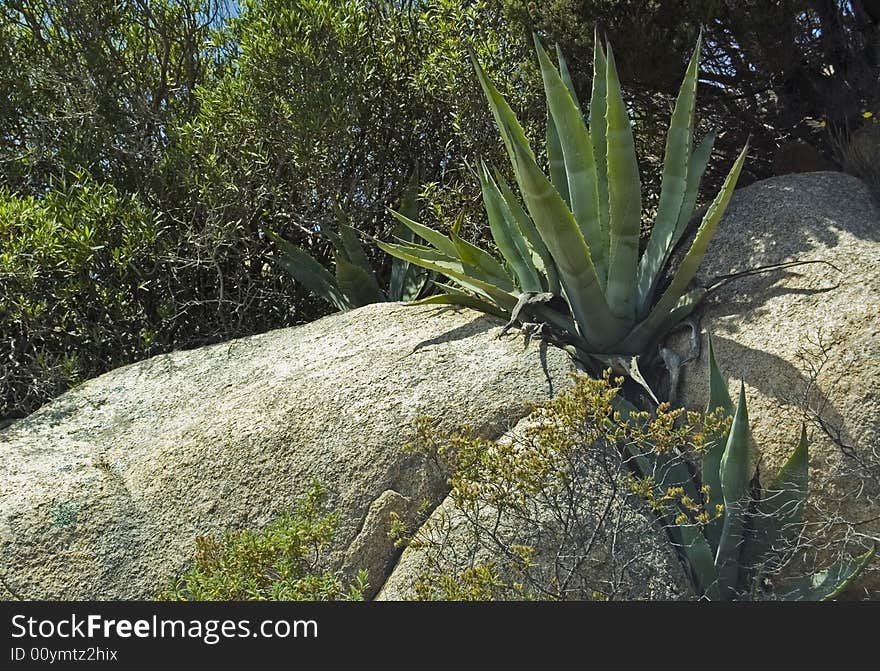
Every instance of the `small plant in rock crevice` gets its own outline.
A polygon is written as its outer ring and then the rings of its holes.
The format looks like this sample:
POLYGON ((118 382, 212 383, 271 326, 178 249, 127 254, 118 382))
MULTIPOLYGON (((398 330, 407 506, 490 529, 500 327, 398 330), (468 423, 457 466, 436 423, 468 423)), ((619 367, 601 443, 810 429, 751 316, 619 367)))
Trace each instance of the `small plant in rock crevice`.
POLYGON ((327 569, 326 552, 338 525, 338 513, 329 513, 324 508, 326 493, 320 485, 314 484, 291 513, 284 514, 260 531, 245 530, 229 530, 221 537, 199 537, 196 541, 196 550, 191 567, 159 592, 157 599, 169 601, 298 601, 363 600, 363 593, 367 586, 365 573, 361 572, 353 583, 347 584, 335 573, 327 569))

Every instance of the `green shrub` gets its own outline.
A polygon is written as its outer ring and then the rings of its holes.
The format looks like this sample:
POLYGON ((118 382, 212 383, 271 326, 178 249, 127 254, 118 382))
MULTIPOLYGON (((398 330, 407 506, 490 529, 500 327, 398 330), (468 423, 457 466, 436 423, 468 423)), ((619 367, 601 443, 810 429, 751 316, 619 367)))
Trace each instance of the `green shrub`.
POLYGON ((316 484, 302 499, 294 511, 283 515, 260 531, 244 530, 227 531, 222 538, 200 537, 196 540, 196 550, 191 568, 158 594, 159 600, 191 601, 239 601, 252 600, 297 601, 361 600, 366 585, 366 573, 361 573, 354 583, 345 585, 338 575, 326 569, 325 552, 334 535, 338 521, 338 514, 326 512, 323 507, 326 493, 316 484))
POLYGON ((426 600, 612 600, 646 598, 651 590, 657 561, 669 553, 647 544, 658 535, 650 512, 641 506, 638 493, 630 485, 635 481, 621 447, 626 443, 647 451, 655 444, 673 444, 699 452, 706 442, 698 414, 661 408, 644 433, 633 435, 630 424, 614 410, 621 379, 613 380, 607 371, 601 379, 579 375, 574 386, 537 408, 526 427, 497 442, 468 433, 441 433, 427 418, 419 421, 414 448, 437 460, 449 473, 451 507, 437 512, 408 541, 425 559, 425 566, 414 586, 416 598, 426 600), (633 506, 646 514, 632 514, 633 506))
POLYGON ((162 334, 158 333, 163 318, 175 308, 167 295, 163 298, 156 275, 166 233, 157 217, 135 197, 121 195, 111 186, 97 184, 82 176, 75 177, 70 183, 57 184, 43 198, 20 197, 0 188, 0 374, 0 418, 27 414, 46 399, 88 377, 154 351, 162 334))
MULTIPOLYGON (((217 82, 199 91, 199 115, 177 131, 177 144, 170 149, 174 170, 182 174, 176 183, 183 222, 193 216, 207 227, 236 222, 242 242, 279 253, 264 237, 270 230, 304 250, 325 268, 333 268, 334 247, 321 232, 337 222, 335 208, 341 208, 348 223, 360 233, 384 239, 393 229, 384 207, 401 201, 414 166, 420 166, 423 186, 442 207, 430 212, 430 220, 444 227, 463 209, 474 213, 475 186, 457 157, 498 154, 488 130, 491 120, 480 98, 478 84, 469 76, 465 45, 472 40, 501 85, 507 84, 513 99, 519 100, 523 82, 518 54, 522 45, 514 41, 493 2, 444 0, 402 4, 370 0, 256 0, 247 2, 223 34, 234 61, 217 82)), ((366 254, 382 288, 390 285, 391 270, 389 258, 371 246, 366 254)), ((309 305, 310 317, 321 315, 309 305)))

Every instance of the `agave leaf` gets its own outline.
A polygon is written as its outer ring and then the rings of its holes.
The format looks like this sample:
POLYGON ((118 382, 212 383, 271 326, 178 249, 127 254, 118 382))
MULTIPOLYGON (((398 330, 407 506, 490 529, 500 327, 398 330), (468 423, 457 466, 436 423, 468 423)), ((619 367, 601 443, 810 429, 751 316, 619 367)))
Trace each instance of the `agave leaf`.
POLYGON ((758 503, 751 531, 743 551, 742 563, 745 569, 768 574, 778 567, 779 560, 792 550, 802 530, 804 509, 808 491, 808 447, 806 428, 803 424, 798 444, 758 503))
MULTIPOLYGON (((331 226, 327 225, 321 224, 318 229, 321 234, 328 239, 335 250, 339 253, 345 254, 345 248, 339 235, 331 226)), ((344 216, 339 205, 334 203, 334 209, 339 223, 344 222, 344 216)))
POLYGON ((740 154, 731 169, 719 193, 707 211, 697 232, 695 239, 668 287, 639 328, 639 336, 626 339, 629 347, 641 351, 658 333, 662 332, 661 326, 668 321, 669 312, 676 307, 690 282, 696 274, 709 243, 730 200, 748 150, 747 145, 740 154))
POLYGON ((436 274, 431 271, 410 266, 406 274, 402 293, 399 300, 406 302, 416 300, 425 290, 436 274))
MULTIPOLYGON (((548 113, 547 132, 547 149, 551 180, 567 204, 571 209, 571 202, 568 183, 568 177, 565 171, 565 165, 557 125, 552 116, 548 102, 547 109, 548 113)), ((563 56, 560 48, 557 43, 557 52, 559 64, 559 72, 577 105, 577 97, 563 56)))
POLYGON ((552 183, 568 206, 571 207, 571 203, 570 198, 563 154, 558 131, 548 105, 548 109, 546 129, 546 148, 547 152, 549 169, 552 183))
POLYGON ((557 269, 551 255, 538 230, 531 218, 520 203, 501 174, 495 169, 494 174, 495 180, 511 214, 532 252, 532 260, 536 269, 545 276, 547 284, 546 288, 549 292, 559 295, 561 290, 557 269))
POLYGON ((473 50, 468 46, 469 55, 500 132, 514 171, 517 176, 518 162, 515 147, 519 146, 519 151, 524 152, 534 163, 535 158, 524 132, 513 111, 488 77, 479 62, 473 50))
POLYGON ((534 39, 539 59, 547 100, 558 134, 564 160, 572 213, 590 250, 597 274, 604 277, 607 260, 603 257, 604 247, 601 243, 601 235, 598 210, 596 176, 592 144, 589 133, 579 108, 570 91, 550 60, 536 35, 534 39))
POLYGON ((367 272, 372 273, 372 268, 362 245, 354 228, 346 224, 339 224, 339 239, 342 245, 342 249, 337 249, 349 262, 360 267, 367 272))
POLYGON ((506 320, 506 314, 496 306, 489 302, 462 292, 432 295, 412 302, 411 305, 456 305, 470 308, 496 316, 506 320))
MULTIPOLYGON (((642 476, 648 476, 652 477, 658 489, 665 492, 669 487, 682 487, 687 495, 694 501, 699 501, 699 494, 687 464, 686 460, 680 452, 674 451, 667 454, 655 452, 644 454, 638 451, 638 446, 628 442, 625 446, 628 458, 632 460, 635 468, 642 476)), ((624 398, 618 394, 613 401, 613 407, 615 411, 619 412, 624 420, 629 420, 632 413, 638 410, 624 398)), ((674 527, 673 519, 669 517, 666 521, 667 526, 674 527)))
POLYGON ((708 352, 710 379, 709 380, 709 399, 706 411, 708 413, 713 411, 718 408, 723 408, 726 416, 730 417, 735 414, 735 408, 728 391, 727 383, 722 374, 715 355, 713 339, 710 334, 708 341, 708 352))
POLYGON ((500 307, 497 304, 489 294, 475 285, 453 279, 449 279, 456 284, 434 281, 433 284, 436 288, 448 294, 454 295, 471 296, 494 306, 494 310, 503 318, 507 319, 507 313, 500 307))
MULTIPOLYGON (((515 175, 525 198, 525 191, 519 173, 519 163, 529 167, 532 181, 542 178, 551 189, 569 218, 574 223, 568 207, 537 166, 534 154, 528 142, 523 129, 512 110, 488 78, 477 60, 473 51, 469 50, 471 59, 512 162, 515 175)), ((516 218, 521 227, 528 226, 527 221, 533 223, 546 249, 553 256, 545 238, 545 232, 540 230, 535 220, 527 217, 524 219, 516 218)), ((548 274, 549 292, 558 293, 558 288, 555 284, 556 278, 551 276, 551 264, 546 266, 548 274)), ((515 212, 516 198, 508 200, 511 210, 515 212)), ((605 311, 599 310, 599 321, 604 320, 607 307, 605 311)), ((524 235, 531 241, 531 231, 523 230, 524 235)), ((543 250, 532 243, 539 255, 543 250)), ((590 261, 590 267, 595 275, 595 270, 590 261)))
POLYGON ((369 301, 372 302, 380 302, 385 300, 384 295, 380 288, 374 273, 370 262, 354 228, 345 224, 340 224, 339 228, 340 236, 345 252, 346 259, 351 263, 361 268, 364 272, 366 276, 365 281, 369 284, 369 289, 374 295, 383 296, 379 301, 369 301))
POLYGON ((716 137, 714 133, 709 133, 691 155, 689 162, 687 176, 687 186, 672 241, 668 249, 662 266, 665 266, 671 253, 682 237, 693 214, 698 196, 700 184, 712 152, 716 137))
POLYGON ((512 268, 517 279, 519 288, 526 292, 540 292, 542 288, 540 278, 531 258, 526 241, 519 229, 497 185, 489 174, 485 165, 481 165, 479 173, 484 202, 492 236, 500 252, 512 268))
MULTIPOLYGON (((497 287, 495 283, 498 278, 476 266, 472 265, 458 255, 450 256, 434 248, 411 243, 376 243, 385 251, 385 246, 394 250, 392 255, 405 256, 412 263, 411 257, 431 264, 441 264, 462 274, 465 278, 481 281, 497 287)), ((421 267, 436 271, 436 268, 429 268, 425 265, 418 263, 421 267)))
MULTIPOLYGON (((435 274, 431 271, 421 268, 399 258, 392 257, 391 273, 388 294, 388 301, 401 301, 408 302, 416 300, 422 293, 435 274)), ((412 230, 397 220, 394 230, 395 238, 409 244, 414 244, 420 239, 412 230)))
POLYGON ((780 588, 772 598, 789 601, 825 601, 839 596, 861 573, 874 557, 876 550, 872 548, 861 555, 840 561, 825 570, 792 582, 780 588))
POLYGON ((647 315, 652 297, 652 290, 671 249, 675 232, 688 186, 688 171, 693 137, 694 115, 701 37, 699 37, 679 92, 671 119, 666 142, 659 205, 653 228, 647 246, 639 264, 637 285, 639 312, 647 315))
MULTIPOLYGON (((597 177, 597 199, 599 204, 600 226, 602 233, 601 243, 604 247, 602 253, 603 258, 608 258, 610 241, 609 222, 609 190, 608 186, 606 137, 607 131, 606 111, 607 105, 607 62, 597 28, 594 32, 594 55, 593 74, 590 109, 590 133, 593 146, 597 177)), ((603 287, 606 286, 607 277, 599 277, 603 287)))
POLYGON ((463 225, 465 218, 465 214, 464 210, 461 210, 453 222, 450 231, 451 235, 450 236, 453 240, 457 237, 459 237, 460 231, 463 225))
POLYGON ((683 295, 672 310, 662 315, 649 315, 649 318, 636 325, 624 339, 619 346, 620 352, 636 354, 647 350, 650 343, 661 338, 673 327, 689 316, 700 303, 706 295, 706 289, 702 287, 696 287, 683 295))
POLYGON ((315 295, 334 305, 338 310, 343 311, 351 309, 352 305, 337 285, 334 276, 306 251, 275 234, 270 231, 269 235, 281 251, 281 255, 275 258, 275 262, 284 269, 298 282, 304 286, 315 295))
POLYGON ((468 288, 473 287, 478 290, 484 292, 502 308, 508 311, 516 304, 517 296, 498 287, 495 283, 495 279, 476 268, 467 266, 459 259, 447 256, 442 253, 413 246, 401 245, 379 242, 378 247, 392 256, 404 259, 419 266, 438 272, 451 278, 468 288))
MULTIPOLYGON (((564 84, 576 106, 580 109, 578 98, 569 69, 568 70, 567 62, 562 52, 560 45, 557 42, 556 46, 556 50, 559 74, 564 84)), ((537 36, 533 35, 535 38, 537 41, 537 36)))
MULTIPOLYGON (((392 301, 408 301, 415 300, 421 293, 429 279, 430 273, 412 266, 408 262, 398 258, 393 258, 391 268, 388 292, 388 299, 392 301)), ((418 197, 419 187, 419 170, 418 165, 412 172, 399 207, 400 213, 409 220, 416 221, 419 215, 418 197)), ((407 242, 416 242, 417 236, 400 221, 396 221, 394 235, 407 242)))
POLYGON ((672 540, 679 545, 678 549, 685 556, 691 577, 700 595, 710 600, 719 600, 718 580, 714 563, 712 550, 698 527, 692 524, 674 525, 678 536, 672 540))
MULTIPOLYGON (((704 497, 704 504, 707 511, 712 516, 716 504, 723 503, 723 494, 720 471, 721 460, 725 450, 729 434, 726 432, 722 435, 714 435, 709 437, 711 444, 705 453, 702 460, 701 483, 709 488, 708 498, 704 497)), ((716 360, 712 338, 709 336, 709 400, 706 413, 714 412, 716 408, 723 408, 726 417, 733 417, 735 410, 727 388, 727 384, 721 372, 716 360)), ((722 530, 723 518, 715 518, 705 526, 704 533, 713 551, 717 552, 722 530)))
MULTIPOLYGON (((640 316, 643 320, 650 308, 655 295, 657 283, 662 274, 662 269, 666 267, 670 256, 686 230, 692 216, 698 195, 700 183, 712 151, 715 138, 715 134, 708 134, 691 156, 688 169, 687 188, 672 241, 660 266, 661 271, 656 274, 648 295, 642 302, 640 316)), ((672 325, 678 322, 673 320, 672 325)), ((657 329, 662 332, 663 328, 657 329)))
MULTIPOLYGON (((637 472, 644 477, 649 476, 653 479, 655 484, 660 490, 665 491, 670 487, 682 487, 687 495, 695 501, 699 501, 699 495, 686 461, 680 453, 660 454, 654 452, 647 454, 641 452, 635 443, 627 442, 624 447, 627 452, 627 457, 637 472)), ((634 405, 618 394, 612 401, 612 406, 624 420, 629 420, 631 415, 638 410, 634 405)), ((665 519, 667 527, 674 528, 673 516, 665 519)))
POLYGON ((513 113, 488 80, 477 62, 473 59, 496 119, 502 128, 502 134, 513 154, 515 173, 528 210, 559 271, 560 279, 582 337, 598 351, 603 351, 619 340, 627 325, 613 315, 604 297, 588 248, 578 225, 561 196, 538 166, 521 126, 513 113))
POLYGON ((336 284, 347 300, 354 308, 378 302, 383 302, 385 298, 378 286, 372 272, 357 264, 349 262, 342 254, 334 253, 334 259, 336 266, 336 284))
POLYGON ((458 253, 456 246, 452 240, 444 235, 397 212, 389 209, 390 214, 403 224, 416 235, 426 241, 445 254, 452 257, 456 257, 458 253))
POLYGON ((738 404, 720 465, 720 474, 721 488, 724 504, 724 514, 722 530, 718 545, 715 562, 719 583, 719 593, 723 599, 731 599, 739 581, 739 561, 742 548, 745 517, 749 488, 749 423, 744 386, 741 382, 738 404))
POLYGON ((434 286, 446 293, 456 295, 473 296, 480 300, 494 305, 496 310, 500 316, 506 319, 508 313, 498 306, 493 300, 492 296, 488 294, 477 286, 468 284, 454 279, 450 280, 458 285, 435 281, 434 286))
MULTIPOLYGON (((673 486, 666 481, 664 477, 657 477, 657 455, 643 453, 637 444, 627 441, 624 445, 627 460, 630 466, 642 477, 652 477, 659 487, 673 486)), ((619 413, 623 421, 630 421, 632 414, 638 412, 637 408, 628 401, 622 395, 618 394, 612 400, 612 408, 619 413)), ((598 359, 600 367, 604 362, 598 359)), ((670 520, 667 526, 673 526, 670 520)))
POLYGON ((454 229, 451 236, 459 257, 465 265, 477 268, 487 275, 493 278, 494 282, 503 290, 513 292, 515 288, 515 283, 503 266, 489 253, 463 239, 458 235, 458 231, 454 229))
POLYGON ((613 53, 609 45, 607 52, 607 107, 606 111, 607 133, 607 164, 610 220, 609 227, 610 239, 606 293, 609 306, 616 316, 632 325, 636 318, 636 305, 635 294, 641 209, 641 190, 638 164, 636 158, 631 125, 622 96, 613 53))
POLYGON ((550 252, 558 270, 563 288, 581 335, 597 352, 606 351, 619 341, 628 326, 611 311, 600 286, 588 247, 577 223, 559 194, 526 151, 515 145, 519 167, 517 172, 522 193, 533 220, 550 252))
MULTIPOLYGON (((676 510, 663 514, 662 519, 664 526, 676 548, 684 555, 693 580, 700 593, 713 600, 718 599, 716 571, 712 551, 696 525, 680 525, 675 522, 676 510)), ((652 477, 656 491, 664 492, 670 487, 681 486, 694 501, 698 500, 698 495, 691 475, 683 458, 679 454, 668 455, 655 453, 645 454, 633 442, 625 442, 624 449, 627 462, 641 477, 652 477)), ((612 406, 626 422, 637 409, 624 398, 619 395, 612 399, 612 406)))

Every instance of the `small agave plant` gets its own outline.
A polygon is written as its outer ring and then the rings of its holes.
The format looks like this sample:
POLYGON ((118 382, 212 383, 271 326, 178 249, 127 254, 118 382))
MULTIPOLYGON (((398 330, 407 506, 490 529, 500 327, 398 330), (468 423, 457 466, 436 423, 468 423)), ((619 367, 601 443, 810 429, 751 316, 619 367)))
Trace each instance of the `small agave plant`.
MULTIPOLYGON (((273 233, 269 234, 281 252, 275 262, 310 291, 335 307, 338 311, 346 311, 374 303, 388 301, 415 301, 426 291, 432 279, 433 273, 399 258, 393 260, 389 284, 385 291, 381 288, 356 230, 344 222, 341 212, 336 212, 340 221, 335 230, 329 226, 322 227, 320 232, 332 244, 335 267, 335 274, 330 272, 305 250, 273 233)), ((402 217, 418 216, 417 190, 418 186, 418 171, 414 171, 401 204, 402 217)), ((401 224, 395 232, 397 237, 414 245, 417 239, 410 230, 401 224)))
POLYGON ((861 555, 840 561, 823 571, 781 584, 776 584, 770 579, 795 547, 803 529, 804 509, 808 491, 808 447, 805 426, 801 430, 800 440, 793 452, 766 490, 749 472, 749 449, 750 431, 744 389, 741 384, 738 402, 734 407, 709 340, 709 368, 710 396, 707 413, 719 408, 732 420, 728 431, 712 440, 702 460, 698 485, 678 456, 634 454, 632 463, 640 475, 651 478, 657 492, 668 491, 669 486, 678 487, 691 502, 700 502, 705 511, 718 506, 719 514, 705 524, 691 523, 684 507, 677 504, 664 518, 666 528, 688 567, 695 586, 702 597, 711 600, 795 600, 818 601, 834 598, 856 578, 874 557, 874 548, 861 555))
POLYGON ((639 256, 641 188, 631 125, 621 91, 612 50, 595 41, 592 93, 588 122, 578 103, 562 52, 555 67, 536 36, 535 42, 548 104, 546 144, 550 176, 543 172, 516 116, 471 52, 473 64, 509 155, 522 203, 498 171, 480 165, 479 177, 490 230, 504 261, 460 238, 456 229, 448 237, 396 212, 391 214, 429 244, 379 243, 391 255, 447 276, 454 284, 441 286, 446 292, 420 302, 461 304, 507 315, 514 323, 525 307, 539 321, 552 326, 580 360, 631 361, 693 311, 707 291, 689 286, 735 188, 748 148, 743 149, 701 223, 692 244, 666 287, 661 285, 673 249, 682 238, 695 207, 700 183, 715 139, 710 135, 694 150, 694 115, 700 45, 698 40, 675 105, 667 137, 659 205, 647 249, 639 256), (550 301, 560 295, 565 301, 550 301))

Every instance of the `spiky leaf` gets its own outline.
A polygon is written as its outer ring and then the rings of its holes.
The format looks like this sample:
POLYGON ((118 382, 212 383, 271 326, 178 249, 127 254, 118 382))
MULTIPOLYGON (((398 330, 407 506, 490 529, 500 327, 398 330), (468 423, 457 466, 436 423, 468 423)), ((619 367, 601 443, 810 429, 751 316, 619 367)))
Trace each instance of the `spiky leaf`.
MULTIPOLYGON (((607 62, 597 28, 594 32, 594 55, 593 74, 590 109, 590 133, 593 146, 597 177, 597 200, 599 204, 600 226, 602 233, 603 257, 608 258, 610 241, 609 224, 609 190, 608 186, 606 137, 607 131, 606 111, 607 103, 607 62)), ((599 278, 602 286, 606 286, 607 276, 599 278)))
POLYGON ((352 308, 351 304, 337 285, 334 276, 306 251, 273 233, 268 233, 281 251, 280 255, 273 260, 284 269, 296 280, 317 296, 325 300, 342 312, 352 308))
POLYGON ((747 145, 740 154, 731 169, 720 191, 706 213, 694 240, 685 257, 675 273, 672 281, 646 319, 640 325, 638 337, 632 335, 626 339, 627 351, 641 351, 655 337, 661 326, 667 319, 670 312, 678 303, 696 273, 719 222, 731 198, 748 150, 747 145))
POLYGON ((806 427, 802 426, 798 444, 769 487, 762 492, 762 496, 756 507, 755 516, 751 525, 752 529, 743 552, 742 561, 743 566, 756 574, 773 572, 785 556, 793 550, 802 530, 804 509, 808 491, 808 447, 806 427))
POLYGON ((336 284, 345 297, 348 303, 353 307, 361 307, 372 303, 383 302, 385 298, 378 286, 372 271, 354 263, 349 262, 342 254, 334 253, 334 258, 336 266, 336 284))
POLYGON ((396 219, 410 230, 417 236, 423 239, 445 254, 453 257, 457 256, 458 252, 454 242, 448 237, 393 210, 389 209, 389 213, 396 219))
POLYGON ((538 230, 531 218, 520 203, 501 174, 495 169, 494 174, 495 180, 511 214, 530 249, 533 264, 538 272, 544 275, 546 282, 544 289, 559 296, 561 289, 557 270, 551 255, 538 230))
POLYGON ((517 279, 520 290, 528 292, 540 292, 542 287, 538 272, 534 265, 527 243, 506 203, 502 194, 486 168, 483 164, 479 173, 485 207, 493 239, 502 255, 511 267, 517 279))
POLYGON ((738 403, 720 465, 721 488, 724 504, 724 519, 715 562, 721 598, 728 599, 732 597, 738 583, 739 573, 739 561, 743 543, 743 535, 746 509, 748 504, 749 480, 749 440, 750 432, 744 385, 741 383, 738 403))
POLYGON ((689 161, 687 176, 687 185, 685 194, 676 224, 674 236, 663 263, 665 265, 673 249, 679 242, 687 227, 694 212, 700 185, 711 155, 716 137, 714 133, 709 133, 693 152, 689 161))
POLYGON ((631 124, 622 95, 613 53, 609 45, 607 52, 607 99, 606 120, 607 166, 609 193, 609 245, 608 278, 606 292, 608 303, 615 316, 634 324, 636 316, 636 281, 641 210, 641 189, 638 165, 636 158, 631 124))
POLYGON ((503 310, 508 311, 516 304, 517 296, 498 287, 494 278, 488 275, 479 269, 465 264, 459 258, 448 256, 440 252, 413 245, 403 245, 378 242, 379 248, 393 256, 398 257, 420 266, 440 273, 455 280, 466 288, 471 289, 484 293, 499 305, 503 310))
POLYGON ((480 299, 462 292, 450 293, 437 294, 411 302, 411 305, 453 305, 471 308, 485 313, 494 315, 502 319, 506 319, 506 313, 490 302, 480 299))
POLYGON ((560 280, 581 335, 597 351, 606 351, 618 341, 626 328, 626 323, 612 313, 600 286, 588 247, 577 223, 558 193, 527 152, 516 145, 520 186, 527 206, 538 229, 552 256, 560 275, 560 280))
MULTIPOLYGON (((395 257, 392 261, 388 292, 388 301, 413 301, 421 294, 426 285, 430 281, 431 273, 423 269, 411 265, 406 261, 395 257)), ((412 221, 417 221, 419 216, 418 194, 419 190, 419 170, 418 165, 412 172, 399 207, 399 211, 403 216, 412 221)), ((406 242, 416 242, 418 238, 413 231, 398 220, 395 224, 394 236, 406 242)))
MULTIPOLYGON (((708 512, 713 515, 717 504, 723 505, 723 496, 720 471, 722 458, 727 444, 728 432, 721 434, 708 436, 709 446, 702 459, 701 480, 703 485, 709 488, 708 497, 704 497, 704 504, 708 512)), ((715 355, 713 342, 710 335, 708 347, 709 371, 709 399, 706 414, 713 412, 718 408, 722 408, 726 417, 733 417, 735 410, 727 388, 727 384, 719 368, 715 355)), ((716 518, 709 522, 704 530, 713 552, 717 551, 722 530, 723 518, 716 518)))
POLYGON ((534 162, 535 158, 522 127, 518 122, 514 113, 506 101, 488 77, 477 59, 473 50, 468 46, 469 55, 477 76, 494 117, 515 173, 517 175, 518 163, 516 146, 520 152, 525 152, 534 162))
POLYGON ((606 262, 601 236, 597 198, 596 170, 593 158, 593 150, 589 132, 579 108, 570 90, 550 60, 536 35, 535 44, 538 55, 547 99, 557 132, 564 160, 571 211, 580 228, 585 241, 590 250, 597 274, 604 277, 606 262))
POLYGON ((605 351, 620 339, 626 328, 626 323, 611 312, 603 294, 588 247, 577 223, 561 196, 538 166, 521 126, 515 115, 485 75, 475 58, 475 67, 503 136, 513 156, 516 177, 532 219, 556 264, 566 296, 583 338, 598 351, 605 351))
POLYGON ((685 556, 691 577, 700 595, 710 600, 718 600, 718 582, 712 549, 696 525, 690 524, 686 525, 676 525, 677 537, 673 541, 680 544, 678 549, 685 556))
POLYGON ((546 148, 551 181, 570 209, 571 204, 563 154, 558 131, 548 105, 546 131, 546 148))
POLYGON ((454 228, 451 236, 459 257, 465 265, 475 267, 493 279, 493 283, 505 291, 514 292, 516 287, 513 280, 505 269, 491 254, 461 238, 454 228))
POLYGON ((676 227, 687 190, 694 122, 694 113, 701 38, 699 37, 678 95, 668 130, 664 159, 660 197, 657 213, 648 243, 638 267, 637 297, 640 313, 646 314, 652 298, 652 290, 672 247, 676 227))

